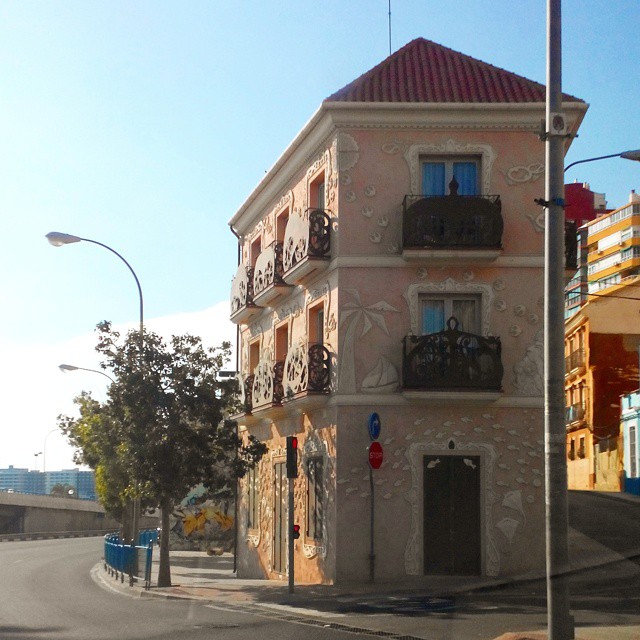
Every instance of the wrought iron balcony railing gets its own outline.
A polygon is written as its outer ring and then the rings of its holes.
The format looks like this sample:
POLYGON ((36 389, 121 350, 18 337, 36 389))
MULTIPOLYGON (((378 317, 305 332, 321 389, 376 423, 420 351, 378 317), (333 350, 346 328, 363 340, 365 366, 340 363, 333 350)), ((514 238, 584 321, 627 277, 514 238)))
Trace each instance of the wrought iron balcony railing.
POLYGON ((584 420, 586 411, 585 410, 585 405, 581 403, 580 404, 576 404, 566 407, 565 412, 565 420, 566 424, 570 424, 579 421, 584 420))
POLYGON ((240 264, 232 282, 231 295, 231 314, 232 316, 248 306, 253 306, 253 268, 240 264))
POLYGON ((456 248, 477 249, 481 248, 500 249, 502 245, 503 222, 500 197, 496 195, 478 196, 461 196, 456 193, 444 196, 406 195, 403 202, 403 249, 439 249, 456 248))
POLYGON ((289 219, 286 226, 283 250, 283 264, 285 273, 289 272, 305 259, 312 258, 321 259, 328 258, 330 254, 330 218, 326 211, 321 209, 308 209, 304 215, 292 214, 289 219))
POLYGON ((577 349, 565 357, 565 368, 567 374, 576 369, 584 367, 586 362, 585 357, 585 349, 577 349))
POLYGON ((409 335, 403 339, 403 385, 404 389, 445 390, 476 390, 497 391, 501 390, 503 367, 501 359, 501 342, 499 337, 484 337, 460 331, 458 320, 452 317, 448 320, 446 329, 437 333, 420 336, 409 335))
POLYGON ((255 299, 270 287, 279 285, 286 286, 283 276, 284 271, 283 268, 282 255, 283 247, 282 243, 273 243, 262 251, 258 257, 254 268, 253 283, 253 294, 255 299))
POLYGON ((288 353, 284 365, 284 401, 291 400, 298 396, 311 393, 316 394, 328 393, 330 389, 330 366, 331 354, 323 344, 312 344, 306 345, 302 344, 292 348, 288 353))
POLYGON ((254 411, 260 409, 280 405, 284 396, 283 383, 284 361, 264 361, 259 363, 254 372, 252 392, 252 406, 254 411))
POLYGON ((244 413, 249 415, 252 413, 253 403, 253 391, 254 375, 252 374, 240 379, 240 400, 244 413))

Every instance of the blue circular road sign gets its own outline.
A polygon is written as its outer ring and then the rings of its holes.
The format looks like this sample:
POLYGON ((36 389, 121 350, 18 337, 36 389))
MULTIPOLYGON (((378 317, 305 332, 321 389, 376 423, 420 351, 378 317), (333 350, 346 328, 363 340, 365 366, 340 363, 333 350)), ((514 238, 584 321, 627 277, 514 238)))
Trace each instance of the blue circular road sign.
POLYGON ((371 440, 375 440, 379 437, 381 429, 381 423, 379 415, 375 412, 369 416, 368 427, 369 433, 371 440))

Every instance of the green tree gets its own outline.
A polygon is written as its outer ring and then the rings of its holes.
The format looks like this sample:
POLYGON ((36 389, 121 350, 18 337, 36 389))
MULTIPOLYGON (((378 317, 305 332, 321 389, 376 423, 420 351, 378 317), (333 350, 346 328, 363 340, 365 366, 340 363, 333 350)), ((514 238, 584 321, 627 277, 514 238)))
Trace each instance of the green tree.
POLYGON ((252 437, 246 446, 237 436, 235 424, 224 417, 237 402, 237 385, 235 380, 220 379, 218 373, 230 357, 230 344, 224 342, 220 348, 205 348, 199 338, 189 335, 173 336, 168 344, 157 334, 145 331, 142 355, 140 336, 136 330, 124 336, 113 330, 110 323, 104 322, 98 325, 98 352, 103 356, 102 366, 111 371, 116 381, 109 389, 108 416, 122 429, 117 456, 129 479, 129 491, 154 502, 161 510, 163 534, 160 547, 159 586, 170 586, 169 543, 169 515, 175 503, 181 500, 191 488, 201 482, 215 495, 230 495, 235 478, 240 477, 261 458, 267 448, 252 437))
POLYGON ((91 467, 95 472, 96 491, 98 499, 108 514, 122 524, 122 539, 129 540, 132 536, 132 520, 131 516, 132 504, 130 496, 133 483, 125 462, 123 454, 126 450, 123 428, 110 413, 110 405, 93 399, 89 393, 83 392, 73 400, 78 408, 80 416, 76 418, 62 415, 58 417, 58 425, 71 444, 75 447, 74 460, 77 464, 81 464, 91 467))

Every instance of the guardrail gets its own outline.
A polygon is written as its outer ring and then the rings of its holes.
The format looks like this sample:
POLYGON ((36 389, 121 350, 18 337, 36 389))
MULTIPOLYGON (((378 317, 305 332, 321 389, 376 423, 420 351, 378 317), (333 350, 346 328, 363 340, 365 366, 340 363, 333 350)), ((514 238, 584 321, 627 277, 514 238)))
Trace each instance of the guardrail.
POLYGON ((120 538, 118 533, 110 533, 105 535, 104 558, 104 568, 110 575, 114 575, 116 580, 123 582, 126 574, 129 579, 129 585, 133 586, 136 580, 143 580, 145 590, 150 590, 153 547, 158 538, 158 530, 146 530, 139 533, 138 544, 126 544, 120 538), (144 566, 144 573, 139 576, 139 569, 144 566))
POLYGON ((101 530, 68 531, 50 532, 18 533, 6 534, 0 534, 0 542, 11 541, 23 541, 34 540, 55 539, 102 536, 113 530, 99 529, 101 530))

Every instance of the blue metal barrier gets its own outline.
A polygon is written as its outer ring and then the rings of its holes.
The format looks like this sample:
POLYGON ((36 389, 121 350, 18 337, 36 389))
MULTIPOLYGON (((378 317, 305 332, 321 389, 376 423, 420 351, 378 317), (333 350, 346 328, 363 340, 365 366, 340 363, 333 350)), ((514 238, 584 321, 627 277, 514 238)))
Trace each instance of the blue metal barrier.
POLYGON ((104 553, 104 564, 105 570, 123 583, 125 574, 129 576, 129 583, 132 587, 136 579, 144 579, 145 590, 149 590, 151 581, 151 573, 153 550, 153 545, 157 537, 157 530, 147 530, 140 532, 138 545, 126 544, 120 538, 119 533, 110 533, 105 536, 104 553), (137 575, 140 564, 139 559, 144 559, 144 571, 142 576, 137 575))

